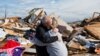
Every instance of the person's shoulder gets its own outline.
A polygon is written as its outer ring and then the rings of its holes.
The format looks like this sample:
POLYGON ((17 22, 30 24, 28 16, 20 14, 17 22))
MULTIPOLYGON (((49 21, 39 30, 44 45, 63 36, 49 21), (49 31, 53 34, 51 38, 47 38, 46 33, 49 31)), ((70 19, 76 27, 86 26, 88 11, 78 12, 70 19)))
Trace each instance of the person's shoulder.
POLYGON ((43 29, 42 25, 38 25, 36 29, 36 31, 40 31, 39 30, 43 29))

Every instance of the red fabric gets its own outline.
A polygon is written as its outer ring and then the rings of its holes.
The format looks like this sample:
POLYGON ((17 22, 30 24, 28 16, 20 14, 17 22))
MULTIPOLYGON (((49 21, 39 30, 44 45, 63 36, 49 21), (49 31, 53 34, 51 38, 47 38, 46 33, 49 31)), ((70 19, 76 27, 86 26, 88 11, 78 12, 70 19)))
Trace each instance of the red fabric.
POLYGON ((12 48, 17 46, 21 46, 19 45, 21 44, 13 40, 8 40, 6 44, 1 48, 3 49, 12 48))

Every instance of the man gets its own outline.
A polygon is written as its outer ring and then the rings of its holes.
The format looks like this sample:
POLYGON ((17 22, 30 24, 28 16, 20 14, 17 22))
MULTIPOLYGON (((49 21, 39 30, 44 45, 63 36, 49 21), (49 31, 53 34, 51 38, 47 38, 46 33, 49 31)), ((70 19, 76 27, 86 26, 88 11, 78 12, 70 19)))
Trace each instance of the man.
MULTIPOLYGON (((45 36, 45 33, 52 29, 51 24, 52 26, 52 20, 50 16, 45 16, 42 20, 40 25, 37 27, 36 32, 36 38, 42 42, 45 43, 50 43, 54 42, 58 40, 58 37, 56 36, 51 37, 53 38, 47 38, 49 37, 45 36)), ((36 45, 37 56, 49 56, 49 54, 47 52, 46 46, 40 46, 36 45)))

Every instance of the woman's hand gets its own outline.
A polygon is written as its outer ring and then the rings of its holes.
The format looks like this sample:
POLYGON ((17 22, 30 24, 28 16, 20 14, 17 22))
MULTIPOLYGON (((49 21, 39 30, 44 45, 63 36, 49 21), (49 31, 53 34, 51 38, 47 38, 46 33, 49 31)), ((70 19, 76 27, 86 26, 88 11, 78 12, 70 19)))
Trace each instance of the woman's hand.
POLYGON ((54 32, 58 32, 59 31, 58 28, 55 28, 51 30, 54 32))

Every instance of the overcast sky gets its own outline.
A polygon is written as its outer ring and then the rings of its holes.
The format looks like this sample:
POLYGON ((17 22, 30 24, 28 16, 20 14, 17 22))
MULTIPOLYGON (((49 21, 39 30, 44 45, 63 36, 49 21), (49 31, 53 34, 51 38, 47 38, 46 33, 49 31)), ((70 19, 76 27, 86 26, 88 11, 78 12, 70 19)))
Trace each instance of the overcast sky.
POLYGON ((81 19, 87 18, 92 16, 93 12, 100 12, 100 0, 0 0, 0 17, 4 17, 5 6, 7 8, 7 12, 8 12, 7 16, 9 17, 10 16, 19 16, 23 17, 27 16, 29 11, 34 8, 39 8, 40 7, 45 9, 48 14, 53 13, 57 14, 58 15, 65 20, 69 22, 70 21, 83 20, 81 19))

